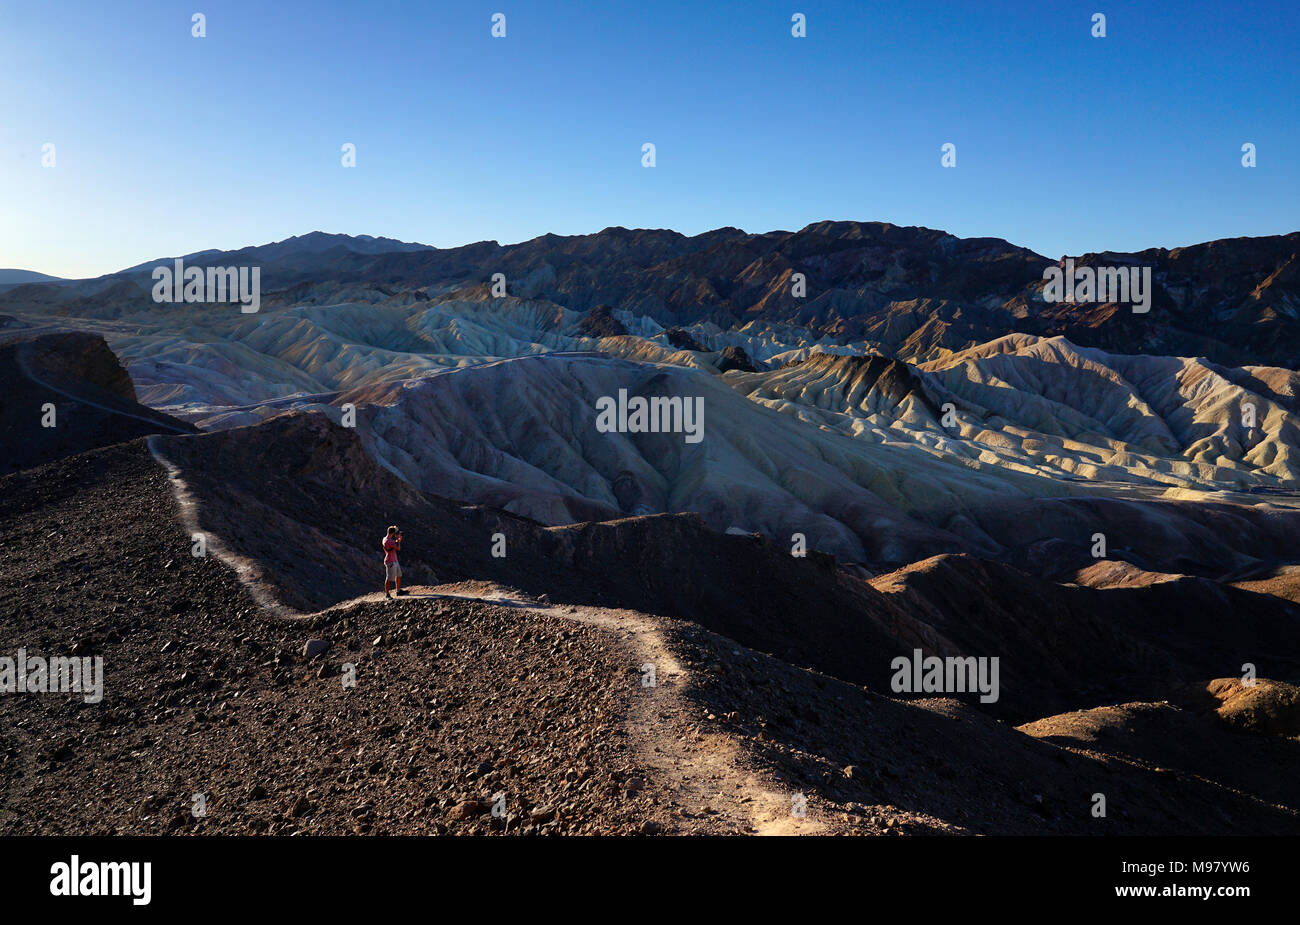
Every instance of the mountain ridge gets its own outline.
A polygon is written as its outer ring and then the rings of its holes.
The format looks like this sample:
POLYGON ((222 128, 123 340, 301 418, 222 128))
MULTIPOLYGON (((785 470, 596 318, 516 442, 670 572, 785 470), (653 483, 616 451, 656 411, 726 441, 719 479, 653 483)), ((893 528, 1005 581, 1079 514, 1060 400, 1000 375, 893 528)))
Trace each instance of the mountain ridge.
MULTIPOLYGON (((1089 254, 1074 258, 1079 267, 1105 262, 1150 265, 1154 288, 1150 312, 1138 315, 1115 303, 1044 303, 1042 271, 1058 262, 998 238, 959 238, 944 231, 878 222, 822 221, 795 231, 752 233, 725 227, 690 237, 671 230, 610 227, 590 235, 544 235, 509 246, 488 241, 447 248, 318 232, 233 251, 202 251, 185 258, 188 265, 203 266, 258 261, 270 305, 337 299, 346 290, 382 299, 407 291, 421 297, 452 297, 488 284, 500 273, 511 296, 545 300, 581 313, 602 305, 667 326, 710 323, 729 330, 755 320, 800 326, 844 342, 890 327, 901 346, 908 338, 939 344, 954 325, 979 328, 984 338, 1014 332, 1067 337, 1079 344, 1113 351, 1203 356, 1225 365, 1300 366, 1300 234, 1230 238, 1167 249, 1089 254), (807 295, 795 294, 795 273, 802 274, 807 295), (914 319, 914 304, 926 304, 925 319, 914 319)), ((0 310, 42 312, 81 317, 129 317, 154 310, 144 273, 169 257, 92 280, 15 286, 0 295, 0 310)))

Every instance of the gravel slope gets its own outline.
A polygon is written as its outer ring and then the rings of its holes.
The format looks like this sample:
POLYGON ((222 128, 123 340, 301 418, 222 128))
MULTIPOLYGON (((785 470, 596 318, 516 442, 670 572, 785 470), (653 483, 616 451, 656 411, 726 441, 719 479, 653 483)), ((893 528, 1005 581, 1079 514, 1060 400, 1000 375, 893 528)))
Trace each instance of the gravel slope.
POLYGON ((141 440, 83 454, 0 479, 0 653, 103 655, 106 680, 104 702, 89 705, 77 694, 11 694, 0 699, 0 833, 870 834, 949 833, 1019 834, 1300 833, 1290 787, 1260 786, 1252 774, 1224 775, 1224 763, 1266 755, 1285 769, 1292 749, 1219 730, 1214 750, 1175 748, 1217 719, 1187 712, 1140 729, 1143 741, 1097 748, 1065 720, 1023 731, 952 700, 899 701, 752 650, 687 620, 561 601, 480 581, 443 585, 394 602, 371 595, 301 617, 274 616, 258 607, 234 572, 214 557, 193 558, 167 475, 141 440), (1106 819, 1091 816, 1092 795, 1101 792, 1110 802, 1106 819), (656 665, 656 687, 641 684, 646 663, 656 665), (329 643, 323 655, 305 656, 311 639, 329 643), (206 816, 191 813, 197 793, 205 794, 206 816), (807 813, 792 812, 802 794, 807 813))

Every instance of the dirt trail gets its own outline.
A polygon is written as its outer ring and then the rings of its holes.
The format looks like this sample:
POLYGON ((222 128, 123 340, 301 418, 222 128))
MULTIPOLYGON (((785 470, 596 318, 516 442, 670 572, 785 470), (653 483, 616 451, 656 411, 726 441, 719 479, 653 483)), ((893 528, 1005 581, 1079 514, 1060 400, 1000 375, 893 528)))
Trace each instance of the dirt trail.
POLYGON ((181 470, 162 453, 157 436, 150 436, 145 440, 149 452, 167 474, 178 509, 181 525, 191 540, 200 534, 206 550, 214 555, 234 572, 264 612, 277 617, 288 618, 301 616, 298 612, 281 604, 274 596, 273 591, 262 579, 261 569, 256 563, 231 551, 220 537, 200 527, 198 515, 199 506, 184 479, 181 470))
MULTIPOLYGON (((742 748, 732 735, 703 732, 698 708, 681 695, 690 673, 676 658, 655 618, 634 611, 587 606, 551 605, 490 582, 470 581, 434 586, 411 586, 403 600, 461 599, 523 609, 597 627, 611 636, 614 644, 625 651, 644 677, 653 665, 654 685, 640 688, 644 696, 635 698, 627 726, 635 739, 638 756, 684 815, 709 817, 730 830, 759 835, 799 835, 824 833, 826 826, 810 814, 797 816, 792 812, 794 793, 776 789, 773 783, 744 768, 742 748)), ((334 610, 383 602, 384 594, 375 591, 327 609, 334 610)), ((297 619, 309 619, 315 615, 304 614, 297 619)))
MULTIPOLYGON (((780 790, 745 768, 741 746, 733 736, 701 730, 699 708, 681 695, 689 674, 674 655, 655 619, 633 611, 584 606, 556 606, 539 602, 492 583, 472 581, 431 587, 413 586, 402 599, 411 601, 454 598, 529 610, 596 627, 610 636, 645 676, 653 665, 654 686, 643 684, 640 697, 634 697, 627 725, 639 758, 669 794, 669 800, 685 818, 705 818, 711 827, 762 835, 816 834, 826 827, 811 815, 796 816, 793 811, 794 794, 780 790)), ((203 532, 209 550, 234 571, 266 614, 282 619, 309 620, 316 614, 298 612, 281 604, 261 578, 259 565, 231 551, 220 537, 200 528, 198 504, 185 482, 182 472, 162 453, 156 438, 150 437, 147 445, 156 462, 166 471, 179 511, 180 522, 190 537, 203 532)), ((375 592, 326 608, 331 611, 384 602, 383 593, 375 592)))

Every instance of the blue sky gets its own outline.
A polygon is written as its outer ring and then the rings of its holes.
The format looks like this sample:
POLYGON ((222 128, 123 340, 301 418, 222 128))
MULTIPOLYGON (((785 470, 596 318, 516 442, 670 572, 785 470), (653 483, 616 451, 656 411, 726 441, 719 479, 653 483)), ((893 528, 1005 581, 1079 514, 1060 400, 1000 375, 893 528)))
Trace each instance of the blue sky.
POLYGON ((730 224, 751 231, 798 228, 821 219, 878 220, 1009 240, 1051 256, 1300 231, 1300 13, 1291 2, 779 2, 382 2, 0 2, 0 264, 69 276, 98 275, 155 257, 263 243, 314 230, 382 235, 442 246, 592 232, 611 225, 702 231, 730 224), (790 37, 792 13, 807 15, 807 38, 790 37), (1090 36, 1092 13, 1107 15, 1107 38, 1090 36), (191 14, 206 14, 207 38, 191 37, 191 14), (940 147, 956 144, 957 168, 940 167, 940 147), (1257 145, 1258 167, 1240 166, 1244 142, 1257 145), (489 36, 494 12, 506 13, 506 38, 489 36), (344 142, 357 145, 357 167, 339 164, 344 142), (642 143, 657 147, 657 167, 641 167, 642 143), (56 167, 41 167, 42 144, 55 144, 56 167))

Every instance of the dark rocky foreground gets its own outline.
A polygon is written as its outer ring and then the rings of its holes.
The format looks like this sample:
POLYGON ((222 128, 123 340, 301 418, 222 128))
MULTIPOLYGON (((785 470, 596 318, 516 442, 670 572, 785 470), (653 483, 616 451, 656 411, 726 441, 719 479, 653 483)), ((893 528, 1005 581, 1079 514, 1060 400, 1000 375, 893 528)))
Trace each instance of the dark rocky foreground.
POLYGON ((0 576, 3 652, 102 654, 106 677, 104 702, 92 706, 74 693, 1 697, 3 793, 0 830, 7 833, 318 832, 635 832, 654 815, 652 801, 627 781, 644 780, 629 752, 625 710, 637 671, 594 631, 566 620, 469 602, 369 604, 297 621, 262 617, 232 571, 214 557, 194 558, 179 527, 166 476, 138 441, 77 457, 6 479, 2 507, 4 563, 0 576), (476 801, 508 792, 510 812, 495 818, 476 801), (323 657, 304 658, 304 645, 317 637, 332 642, 323 657), (196 819, 188 809, 197 793, 207 794, 207 816, 196 819), (342 664, 356 665, 356 687, 343 686, 342 664))
MULTIPOLYGON (((970 705, 950 700, 903 701, 758 652, 689 620, 513 592, 473 581, 397 602, 367 598, 294 619, 261 612, 231 569, 214 557, 194 558, 166 474, 139 439, 17 473, 0 481, 0 653, 103 655, 106 679, 104 702, 87 705, 77 694, 0 696, 0 831, 7 833, 926 833, 1300 833, 1294 776, 1296 740, 1286 734, 1294 700, 1252 706, 1277 715, 1282 726, 1225 721, 1204 697, 1047 718, 1020 730, 970 705), (660 665, 662 681, 651 691, 640 683, 646 659, 660 665), (317 638, 330 644, 323 654, 307 658, 305 646, 317 638), (1105 819, 1090 813, 1097 792, 1108 799, 1105 819), (206 794, 206 816, 190 813, 196 792, 206 794), (789 812, 798 793, 807 799, 806 817, 789 812), (348 663, 356 667, 356 686, 344 686, 348 663), (497 794, 504 794, 504 813, 490 812, 497 794)), ((580 593, 560 570, 554 580, 570 596, 580 593)))

